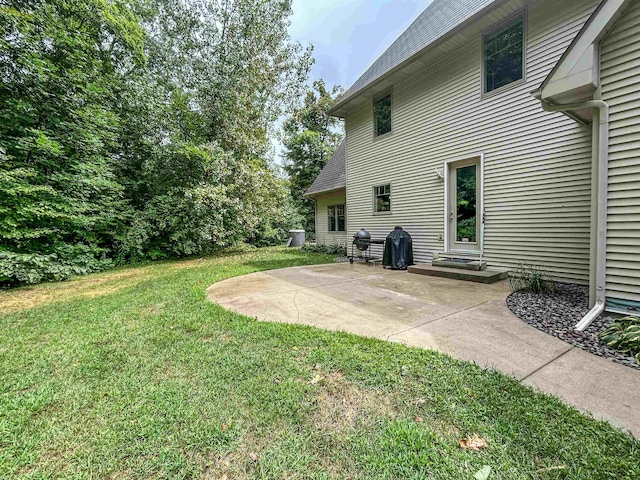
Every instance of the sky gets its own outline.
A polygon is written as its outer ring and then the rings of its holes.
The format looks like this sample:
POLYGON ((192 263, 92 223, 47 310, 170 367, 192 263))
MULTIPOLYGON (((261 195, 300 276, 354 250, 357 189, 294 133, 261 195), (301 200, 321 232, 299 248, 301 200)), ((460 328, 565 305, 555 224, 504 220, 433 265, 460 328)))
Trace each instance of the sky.
POLYGON ((384 51, 415 19, 431 2, 431 0, 293 0, 293 14, 291 21, 290 33, 293 39, 305 45, 313 44, 316 62, 313 67, 310 80, 324 79, 328 86, 340 85, 347 90, 384 51))
MULTIPOLYGON (((310 75, 309 83, 324 78, 329 90, 335 85, 341 85, 346 91, 366 70, 417 17, 433 0, 293 0, 293 12, 289 31, 293 40, 300 42, 304 46, 313 45, 315 62, 310 75)), ((271 138, 277 163, 283 164, 284 147, 278 138, 271 138)))

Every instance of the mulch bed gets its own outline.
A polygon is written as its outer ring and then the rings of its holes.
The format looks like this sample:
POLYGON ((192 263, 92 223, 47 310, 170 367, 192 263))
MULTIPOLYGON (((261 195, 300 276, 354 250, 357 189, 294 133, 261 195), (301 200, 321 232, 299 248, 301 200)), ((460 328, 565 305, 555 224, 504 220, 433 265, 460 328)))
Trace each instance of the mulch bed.
POLYGON ((599 339, 599 334, 607 328, 614 320, 610 317, 600 317, 595 321, 583 332, 574 331, 574 327, 589 310, 588 301, 588 287, 574 284, 557 284, 557 292, 550 294, 535 294, 531 292, 524 291, 512 293, 507 299, 507 305, 514 314, 530 325, 544 332, 554 336, 574 346, 632 368, 640 370, 639 366, 633 356, 611 349, 599 339))

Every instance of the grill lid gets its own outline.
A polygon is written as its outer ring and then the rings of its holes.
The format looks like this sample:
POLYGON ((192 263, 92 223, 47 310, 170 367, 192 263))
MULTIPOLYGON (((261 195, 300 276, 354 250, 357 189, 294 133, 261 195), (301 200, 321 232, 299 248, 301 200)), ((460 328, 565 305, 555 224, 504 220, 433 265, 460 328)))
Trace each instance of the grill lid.
POLYGON ((358 249, 358 250, 362 251, 366 251, 369 247, 371 243, 371 236, 369 232, 363 228, 359 232, 354 235, 354 243, 358 249))

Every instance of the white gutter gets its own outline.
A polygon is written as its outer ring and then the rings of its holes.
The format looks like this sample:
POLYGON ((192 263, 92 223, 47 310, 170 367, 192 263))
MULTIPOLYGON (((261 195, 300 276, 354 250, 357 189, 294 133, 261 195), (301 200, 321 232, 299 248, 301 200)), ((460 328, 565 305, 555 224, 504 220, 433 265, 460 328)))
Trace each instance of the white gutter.
MULTIPOLYGON (((594 109, 594 119, 593 123, 594 133, 593 158, 594 164, 593 172, 598 174, 592 180, 592 191, 596 192, 595 198, 596 208, 592 208, 592 213, 596 214, 595 250, 595 269, 593 273, 595 278, 595 300, 591 309, 586 315, 574 328, 578 331, 584 331, 604 311, 606 304, 606 259, 607 237, 607 212, 608 178, 609 132, 609 105, 601 100, 592 100, 574 104, 558 105, 550 105, 543 99, 539 91, 534 93, 534 97, 541 101, 542 108, 549 112, 566 112, 589 109, 594 109)), ((593 278, 589 281, 593 283, 593 278)))

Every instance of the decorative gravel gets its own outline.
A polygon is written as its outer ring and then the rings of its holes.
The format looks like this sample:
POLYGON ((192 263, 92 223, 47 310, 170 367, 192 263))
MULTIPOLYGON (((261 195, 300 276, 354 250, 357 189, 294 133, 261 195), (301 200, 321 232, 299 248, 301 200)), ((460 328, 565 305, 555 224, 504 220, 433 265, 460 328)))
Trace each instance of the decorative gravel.
POLYGON ((514 314, 527 323, 540 330, 556 337, 574 346, 622 364, 626 366, 640 370, 640 365, 635 361, 634 357, 609 348, 599 337, 600 333, 606 329, 614 320, 610 317, 600 317, 596 320, 583 332, 578 332, 573 329, 582 317, 589 311, 588 304, 588 287, 572 284, 557 284, 557 292, 550 294, 536 294, 524 291, 512 293, 507 299, 507 305, 514 314))

